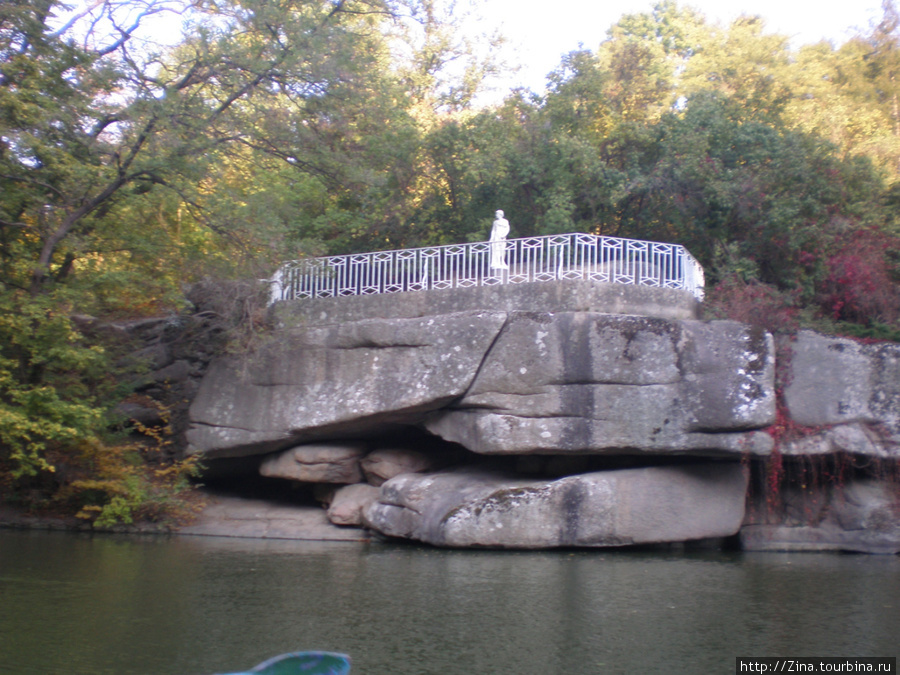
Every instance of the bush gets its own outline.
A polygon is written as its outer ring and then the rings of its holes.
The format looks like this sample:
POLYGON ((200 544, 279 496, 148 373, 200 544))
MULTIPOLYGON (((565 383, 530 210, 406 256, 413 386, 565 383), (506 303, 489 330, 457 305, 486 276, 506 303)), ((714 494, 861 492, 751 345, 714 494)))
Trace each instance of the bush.
POLYGON ((900 317, 900 290, 892 274, 888 256, 900 252, 900 239, 891 236, 874 229, 852 231, 837 242, 833 254, 826 260, 826 277, 819 287, 818 302, 822 311, 836 321, 844 321, 869 326, 880 324, 886 326, 895 325, 900 317))
POLYGON ((746 281, 736 274, 731 274, 708 291, 705 306, 705 312, 709 318, 730 319, 752 325, 773 333, 796 331, 799 325, 798 292, 783 292, 773 286, 754 280, 746 281))
POLYGON ((131 524, 137 521, 165 524, 179 521, 186 516, 189 504, 185 499, 194 488, 189 478, 197 475, 200 469, 199 462, 195 457, 169 462, 154 468, 144 462, 136 445, 107 445, 96 443, 85 443, 77 466, 69 466, 69 472, 82 475, 66 484, 55 497, 56 503, 78 511, 75 516, 90 521, 97 528, 107 528, 120 524, 131 524))
POLYGON ((160 410, 166 423, 154 429, 133 425, 141 440, 126 444, 109 429, 109 411, 130 388, 125 366, 115 367, 116 357, 127 339, 116 332, 92 331, 92 323, 74 312, 75 301, 66 288, 56 288, 38 295, 0 285, 0 500, 19 501, 29 507, 76 514, 100 527, 140 520, 158 521, 172 519, 184 506, 183 498, 191 487, 187 478, 198 469, 195 460, 161 463, 172 435, 168 422, 169 410, 160 410))
POLYGON ((48 451, 77 444, 81 440, 94 437, 103 427, 103 408, 99 400, 104 388, 111 385, 108 381, 109 368, 105 352, 101 346, 88 344, 71 320, 68 305, 63 299, 50 296, 31 297, 21 291, 1 289, 0 294, 0 459, 8 464, 13 477, 34 476, 43 471, 53 471, 53 465, 46 460, 48 451))

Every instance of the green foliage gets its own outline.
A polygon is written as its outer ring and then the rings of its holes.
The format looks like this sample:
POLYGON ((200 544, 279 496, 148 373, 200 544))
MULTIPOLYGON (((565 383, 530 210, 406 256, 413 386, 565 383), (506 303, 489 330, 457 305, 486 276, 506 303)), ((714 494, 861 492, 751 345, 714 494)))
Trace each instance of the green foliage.
POLYGON ((731 103, 716 96, 705 98, 695 97, 684 114, 673 115, 663 121, 657 157, 647 171, 645 182, 629 196, 629 228, 643 237, 684 242, 708 267, 722 247, 735 246, 740 259, 755 261, 760 280, 785 288, 804 283, 801 253, 819 250, 839 225, 847 219, 865 217, 877 196, 881 180, 865 164, 833 157, 828 146, 814 138, 759 122, 745 122, 731 103))
MULTIPOLYGON (((115 377, 100 338, 79 332, 74 318, 87 313, 105 320, 180 310, 184 285, 212 276, 221 279, 266 277, 285 258, 415 243, 428 236, 408 227, 422 136, 442 108, 465 106, 492 65, 456 39, 437 2, 352 0, 336 3, 284 0, 101 2, 70 7, 59 0, 0 3, 0 461, 6 485, 40 484, 46 493, 59 488, 101 524, 143 515, 158 498, 161 478, 100 456, 117 454, 105 436, 106 412, 115 402, 115 377), (145 22, 156 15, 181 13, 189 29, 175 47, 155 43, 145 22), (458 84, 448 77, 447 65, 460 59, 470 62, 458 84), (416 47, 399 58, 398 35, 416 47), (97 448, 89 462, 79 448, 97 448)), ((240 312, 255 331, 258 309, 240 312)))
MULTIPOLYGON (((219 239, 212 247, 249 258, 273 246, 283 256, 289 233, 305 223, 279 209, 264 211, 251 186, 327 185, 329 208, 357 212, 377 187, 388 184, 388 171, 375 175, 375 166, 401 167, 406 155, 387 161, 385 155, 410 136, 401 101, 403 94, 387 67, 389 53, 383 26, 395 8, 380 0, 351 0, 336 4, 291 0, 275 3, 256 1, 191 4, 191 35, 174 49, 148 48, 135 37, 138 28, 123 28, 135 6, 130 3, 98 3, 58 30, 53 16, 68 16, 62 3, 47 1, 3 9, 0 51, 9 55, 0 66, 0 181, 0 236, 24 264, 10 269, 7 281, 34 293, 68 278, 81 260, 125 251, 138 258, 160 253, 166 262, 175 261, 187 242, 177 225, 187 218, 210 229, 219 239), (250 175, 249 191, 227 189, 250 175), (148 243, 134 236, 149 233, 148 243)), ((142 7, 142 15, 187 8, 186 0, 153 0, 142 7)))
POLYGON ((890 246, 868 248, 866 264, 874 276, 851 275, 858 283, 854 303, 838 267, 848 271, 847 236, 874 227, 896 232, 894 177, 899 166, 893 148, 900 136, 892 131, 896 88, 893 63, 898 37, 893 4, 886 5, 885 18, 871 36, 862 36, 838 50, 822 44, 791 54, 786 37, 767 34, 759 17, 742 17, 726 28, 710 27, 699 14, 665 1, 648 13, 624 16, 597 51, 572 51, 548 78, 548 91, 542 96, 514 93, 498 109, 443 120, 426 137, 427 159, 417 210, 410 219, 452 242, 485 235, 493 208, 504 207, 516 236, 578 231, 684 243, 704 264, 711 287, 719 283, 747 313, 757 300, 762 314, 783 303, 791 322, 842 301, 845 315, 863 302, 881 307, 854 312, 853 321, 895 323, 896 274, 890 246))
POLYGON ((884 341, 895 342, 900 342, 900 328, 893 326, 877 322, 864 326, 856 323, 842 322, 836 322, 827 326, 829 332, 866 341, 880 342, 884 341))
POLYGON ((75 327, 68 313, 69 307, 58 298, 47 296, 32 298, 20 291, 0 291, 0 459, 11 464, 13 477, 35 476, 41 471, 54 471, 53 464, 47 460, 47 451, 73 447, 85 439, 95 438, 102 426, 103 412, 98 400, 103 393, 106 363, 103 348, 86 342, 75 327))
POLYGON ((786 37, 767 33, 760 17, 743 16, 722 28, 670 0, 619 20, 596 50, 579 49, 564 56, 542 93, 514 91, 499 105, 478 109, 471 103, 498 63, 456 32, 453 4, 430 0, 347 0, 333 4, 300 0, 159 0, 89 3, 79 13, 57 0, 13 0, 0 4, 0 462, 18 481, 55 474, 68 499, 99 525, 146 516, 179 489, 124 459, 134 453, 100 441, 116 389, 103 342, 77 329, 81 313, 107 319, 179 311, 183 286, 211 278, 221 292, 207 304, 246 346, 256 338, 261 321, 253 279, 268 277, 283 259, 486 239, 494 210, 505 209, 515 237, 575 231, 682 243, 704 263, 710 288, 709 312, 778 327, 812 319, 858 335, 895 335, 900 321, 898 294, 900 175, 900 20, 891 0, 878 27, 837 47, 823 43, 792 52, 786 37), (155 14, 181 12, 189 31, 172 47, 154 43, 142 24, 155 14))

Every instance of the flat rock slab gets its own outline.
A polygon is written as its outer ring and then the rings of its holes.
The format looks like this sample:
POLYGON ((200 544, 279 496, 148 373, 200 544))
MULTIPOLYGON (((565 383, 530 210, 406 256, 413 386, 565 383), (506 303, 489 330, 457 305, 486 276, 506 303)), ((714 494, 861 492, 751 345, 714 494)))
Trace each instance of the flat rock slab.
POLYGON ((368 320, 345 324, 286 329, 257 353, 241 358, 223 358, 212 363, 190 408, 189 450, 212 458, 264 454, 319 438, 347 438, 392 424, 415 424, 425 413, 440 408, 465 392, 473 379, 486 352, 507 318, 503 312, 465 312, 452 315, 392 320, 368 320))
POLYGON ((330 522, 324 509, 314 506, 276 504, 262 500, 219 496, 209 496, 207 506, 194 523, 180 529, 179 534, 233 537, 322 541, 365 541, 369 538, 362 529, 354 527, 338 527, 330 522))
POLYGON ((684 541, 736 535, 743 521, 747 473, 737 462, 706 462, 695 464, 587 473, 550 481, 534 481, 477 468, 470 468, 429 475, 401 475, 384 483, 380 497, 364 514, 366 525, 387 536, 416 540, 439 546, 535 549, 561 547, 604 547, 684 541))
POLYGON ((867 423, 852 423, 825 427, 794 440, 784 443, 781 448, 782 454, 788 456, 800 455, 805 456, 816 456, 840 453, 882 458, 900 458, 900 445, 890 437, 882 425, 867 423))
POLYGON ((333 324, 282 327, 259 353, 213 362, 190 409, 189 451, 213 458, 272 453, 311 441, 373 437, 394 426, 422 426, 437 436, 480 454, 574 454, 667 453, 713 456, 767 455, 772 449, 772 438, 759 431, 775 421, 774 350, 770 334, 735 322, 686 320, 584 311, 478 311, 409 318, 370 319, 333 324))
POLYGON ((689 292, 673 289, 573 279, 557 279, 551 283, 537 282, 411 292, 319 298, 276 303, 272 309, 277 324, 285 325, 322 325, 353 322, 377 317, 391 319, 446 315, 465 311, 594 312, 650 316, 669 319, 696 319, 700 314, 700 304, 689 292))
POLYGON ((879 536, 869 532, 856 532, 844 530, 831 522, 823 525, 808 526, 753 525, 742 528, 740 537, 742 550, 749 551, 807 552, 845 552, 879 554, 900 554, 900 538, 896 534, 892 537, 879 536))

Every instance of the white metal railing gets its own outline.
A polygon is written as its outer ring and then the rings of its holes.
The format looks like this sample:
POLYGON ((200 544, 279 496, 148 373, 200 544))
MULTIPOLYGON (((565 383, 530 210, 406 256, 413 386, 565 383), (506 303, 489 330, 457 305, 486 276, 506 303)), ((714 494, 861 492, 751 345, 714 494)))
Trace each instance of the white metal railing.
POLYGON ((576 279, 600 282, 651 286, 689 291, 699 300, 703 299, 704 277, 702 267, 683 246, 577 233, 513 239, 497 242, 482 242, 306 259, 284 263, 270 280, 270 303, 285 300, 390 293, 576 279))

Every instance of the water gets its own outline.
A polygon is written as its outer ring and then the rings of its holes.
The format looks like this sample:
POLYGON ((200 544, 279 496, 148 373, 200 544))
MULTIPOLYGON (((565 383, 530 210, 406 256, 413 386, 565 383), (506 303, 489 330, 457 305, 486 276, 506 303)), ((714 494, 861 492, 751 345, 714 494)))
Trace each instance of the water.
POLYGON ((299 649, 320 649, 350 653, 354 675, 625 673, 733 673, 735 656, 897 656, 900 643, 900 557, 818 554, 663 553, 630 551, 528 552, 450 551, 391 545, 262 541, 180 537, 138 538, 57 533, 0 531, 0 673, 194 675, 247 668, 270 656, 299 649))

